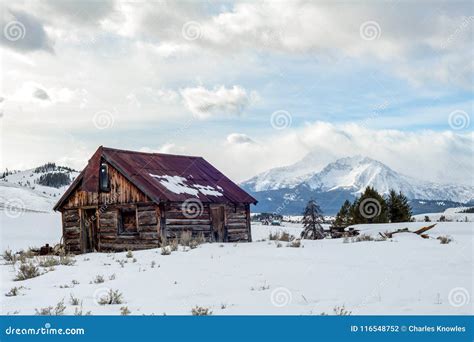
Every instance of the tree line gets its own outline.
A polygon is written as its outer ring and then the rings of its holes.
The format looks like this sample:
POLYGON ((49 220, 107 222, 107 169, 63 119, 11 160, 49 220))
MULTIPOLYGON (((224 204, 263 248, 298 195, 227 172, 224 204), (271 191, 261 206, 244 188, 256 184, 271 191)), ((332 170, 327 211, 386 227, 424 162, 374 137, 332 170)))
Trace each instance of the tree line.
POLYGON ((369 186, 365 190, 360 197, 353 202, 346 200, 341 207, 335 218, 334 227, 345 227, 356 224, 402 222, 407 222, 411 220, 412 210, 407 197, 401 192, 397 192, 391 188, 388 195, 384 197, 373 188, 369 186))

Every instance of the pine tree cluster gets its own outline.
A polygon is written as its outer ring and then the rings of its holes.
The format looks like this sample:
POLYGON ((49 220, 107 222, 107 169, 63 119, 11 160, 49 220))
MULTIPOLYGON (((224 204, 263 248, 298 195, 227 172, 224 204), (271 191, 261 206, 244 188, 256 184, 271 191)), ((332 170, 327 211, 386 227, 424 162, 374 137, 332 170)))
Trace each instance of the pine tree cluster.
POLYGON ((411 221, 412 211, 407 198, 402 192, 397 193, 392 189, 385 198, 381 195, 372 187, 367 187, 362 195, 352 203, 348 199, 344 202, 336 216, 334 223, 334 227, 345 227, 356 224, 378 223, 399 222, 406 222, 411 221))

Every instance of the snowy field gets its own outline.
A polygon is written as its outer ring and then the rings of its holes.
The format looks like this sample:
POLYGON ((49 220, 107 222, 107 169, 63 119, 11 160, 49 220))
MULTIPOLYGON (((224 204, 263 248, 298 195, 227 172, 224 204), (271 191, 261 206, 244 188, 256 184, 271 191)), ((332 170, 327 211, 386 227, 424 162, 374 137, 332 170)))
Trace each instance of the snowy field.
MULTIPOLYGON (((82 310, 93 315, 110 314, 118 316, 125 305, 132 315, 189 314, 196 305, 212 309, 213 315, 253 315, 270 314, 311 315, 332 314, 335 307, 344 307, 354 315, 399 314, 403 315, 440 314, 473 314, 473 223, 446 222, 429 231, 430 239, 423 239, 411 233, 396 234, 393 239, 385 241, 347 242, 342 239, 311 241, 304 240, 301 248, 287 247, 285 241, 277 248, 277 242, 268 240, 269 231, 283 230, 297 236, 301 230, 299 223, 280 227, 272 227, 253 224, 253 243, 204 244, 195 249, 183 251, 182 247, 170 255, 161 255, 160 249, 133 252, 133 257, 127 258, 125 253, 107 254, 95 253, 77 256, 74 266, 55 266, 53 271, 42 268, 43 275, 23 281, 13 281, 17 270, 0 259, 1 281, 0 314, 35 314, 35 310, 55 305, 63 299, 66 306, 65 314, 73 314, 77 307, 70 303, 71 294, 82 302, 82 310), (109 289, 121 291, 123 298, 123 304, 101 305, 96 303, 109 289), (441 244, 435 237, 448 234, 453 240, 448 244, 441 244), (18 296, 4 296, 14 286, 21 288, 18 296), (104 283, 93 283, 96 276, 104 276, 104 283)), ((17 218, 11 218, 0 212, 1 226, 1 248, 21 249, 60 241, 60 216, 50 214, 26 213, 17 218)), ((422 222, 357 226, 364 233, 377 236, 379 232, 407 227, 413 229, 426 225, 422 222)))

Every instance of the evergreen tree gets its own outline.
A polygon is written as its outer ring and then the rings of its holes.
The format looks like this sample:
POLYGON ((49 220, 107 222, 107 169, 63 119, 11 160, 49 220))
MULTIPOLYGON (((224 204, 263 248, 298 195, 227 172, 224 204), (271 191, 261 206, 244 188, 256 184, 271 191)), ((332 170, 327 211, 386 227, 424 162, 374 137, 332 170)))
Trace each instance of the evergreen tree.
POLYGON ((374 188, 369 186, 365 190, 361 197, 356 200, 352 209, 352 224, 380 223, 388 223, 389 219, 389 214, 387 204, 384 199, 374 188))
POLYGON ((324 218, 323 219, 322 211, 318 205, 315 200, 311 199, 308 203, 303 213, 303 217, 302 221, 304 229, 301 235, 302 238, 313 239, 320 239, 324 238, 324 232, 322 227, 320 223, 322 223, 324 218))
POLYGON ((391 189, 387 199, 387 204, 389 212, 389 216, 390 222, 409 222, 411 218, 412 212, 407 198, 400 191, 398 195, 393 189, 391 189))
POLYGON ((335 218, 334 225, 336 227, 346 227, 350 225, 351 223, 351 207, 352 205, 350 201, 346 200, 341 207, 335 218))

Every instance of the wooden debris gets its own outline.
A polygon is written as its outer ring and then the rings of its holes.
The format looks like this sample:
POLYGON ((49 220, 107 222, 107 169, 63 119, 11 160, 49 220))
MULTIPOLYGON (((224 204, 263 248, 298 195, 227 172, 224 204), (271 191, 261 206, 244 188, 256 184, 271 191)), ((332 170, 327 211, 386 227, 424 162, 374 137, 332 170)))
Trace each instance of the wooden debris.
POLYGON ((429 226, 423 227, 413 232, 416 233, 414 234, 420 235, 425 232, 435 227, 437 225, 435 224, 429 226))
POLYGON ((422 234, 436 226, 436 224, 434 224, 432 225, 423 227, 415 231, 410 231, 408 228, 398 229, 395 231, 391 232, 379 233, 382 237, 387 238, 392 238, 394 234, 399 233, 407 233, 405 232, 413 233, 419 235, 423 238, 428 238, 430 237, 426 234, 422 234))

